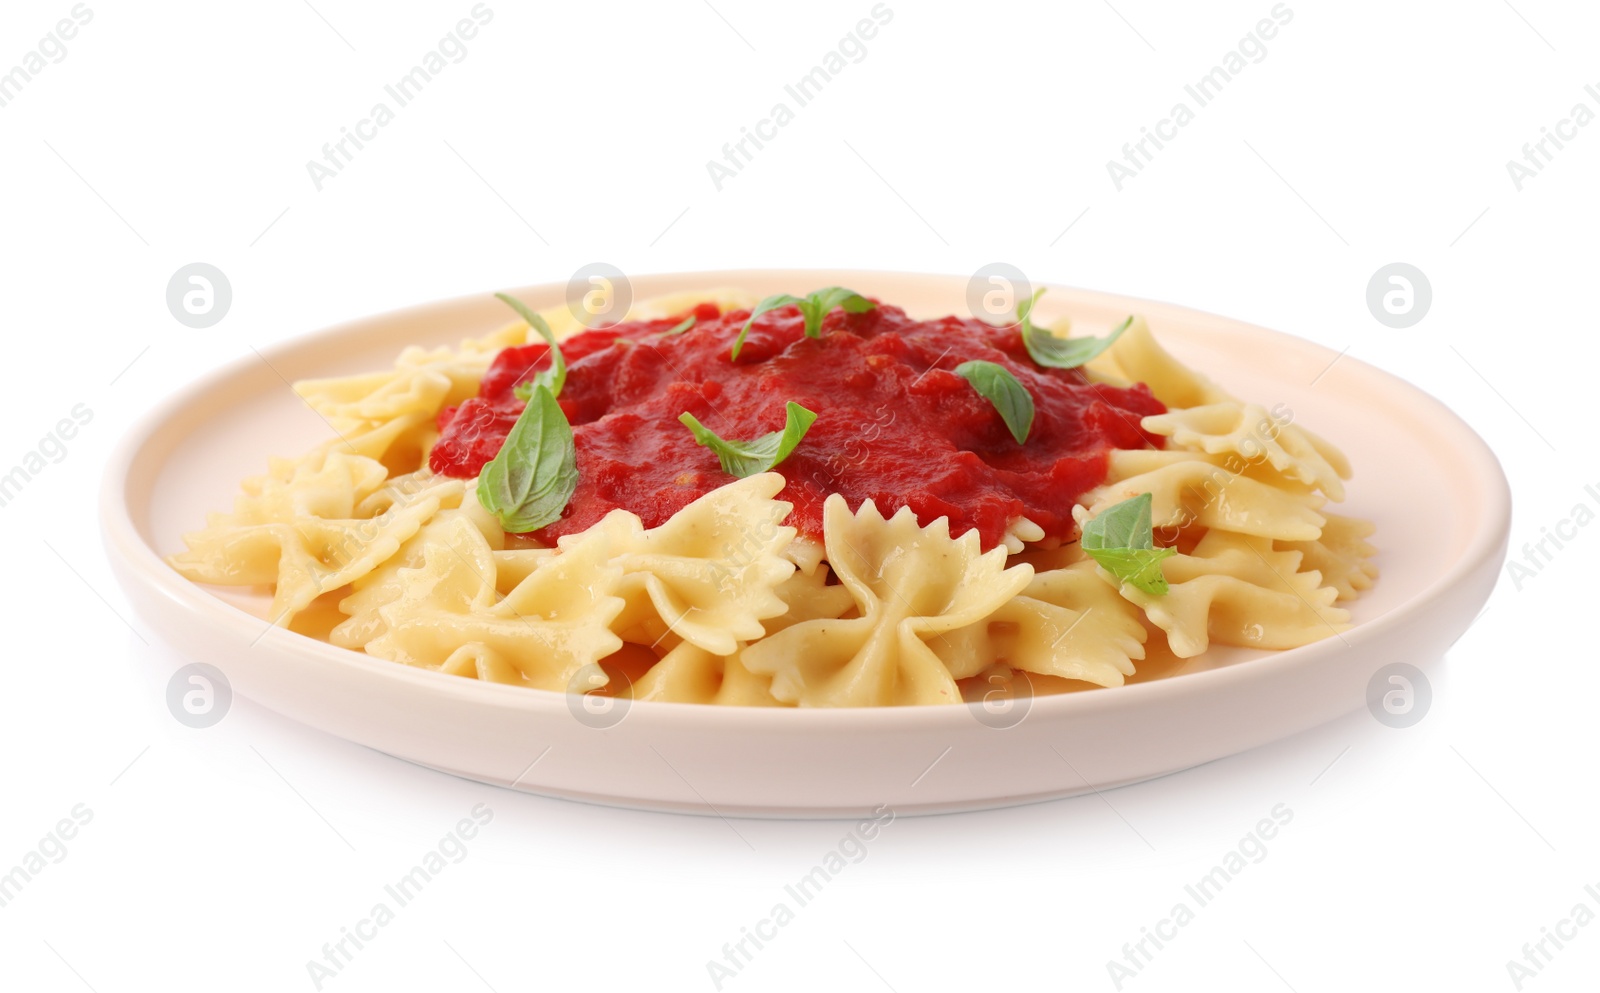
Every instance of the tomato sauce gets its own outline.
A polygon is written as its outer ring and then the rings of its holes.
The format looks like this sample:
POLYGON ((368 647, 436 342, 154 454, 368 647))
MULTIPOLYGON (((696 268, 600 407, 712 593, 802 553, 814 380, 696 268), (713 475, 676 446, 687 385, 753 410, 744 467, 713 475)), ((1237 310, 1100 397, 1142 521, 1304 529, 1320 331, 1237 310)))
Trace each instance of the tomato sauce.
MULTIPOLYGON (((653 528, 702 495, 731 481, 710 449, 700 446, 677 417, 687 411, 724 439, 748 440, 784 427, 786 401, 795 401, 819 415, 797 449, 775 469, 788 480, 781 497, 795 506, 788 523, 820 542, 823 502, 830 493, 843 494, 853 511, 870 498, 886 516, 909 506, 922 526, 947 516, 953 537, 976 528, 985 550, 1000 544, 1009 521, 1025 515, 1055 538, 1070 539, 1076 531, 1070 512, 1078 497, 1104 480, 1110 449, 1161 447, 1162 439, 1139 428, 1141 418, 1166 410, 1142 383, 1125 389, 1090 383, 1081 370, 1043 369, 1029 358, 1018 330, 954 316, 921 322, 886 304, 857 315, 837 310, 824 317, 820 339, 805 337, 803 317, 793 305, 757 317, 736 362, 728 354, 750 311, 721 312, 713 304, 702 304, 689 331, 665 336, 682 318, 630 322, 569 337, 561 346, 569 368, 559 403, 574 428, 578 487, 561 518, 534 535, 544 542, 589 528, 613 509, 626 508, 653 528), (1036 416, 1025 445, 1018 445, 991 403, 952 369, 968 360, 986 360, 1008 368, 1035 399, 1036 416)), ((471 478, 495 456, 524 406, 513 390, 549 364, 543 343, 507 348, 496 357, 475 398, 440 414, 441 437, 430 455, 430 467, 444 475, 471 478)))

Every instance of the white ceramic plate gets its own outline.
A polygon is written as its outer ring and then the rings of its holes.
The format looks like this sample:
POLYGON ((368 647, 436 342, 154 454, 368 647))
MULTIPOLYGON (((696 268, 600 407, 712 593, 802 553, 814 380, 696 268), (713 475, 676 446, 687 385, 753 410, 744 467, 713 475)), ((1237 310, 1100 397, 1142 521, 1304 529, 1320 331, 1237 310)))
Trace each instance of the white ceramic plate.
MULTIPOLYGON (((1262 745, 1363 706, 1373 673, 1391 663, 1425 664, 1441 655, 1480 611, 1503 561, 1509 525, 1509 489, 1497 461, 1483 441, 1446 407, 1393 375, 1293 337, 1174 306, 1054 287, 1040 313, 1069 313, 1080 329, 1108 328, 1132 311, 1146 315, 1162 344, 1237 394, 1268 406, 1286 402, 1297 419, 1344 448, 1357 469, 1344 510, 1376 521, 1382 579, 1353 606, 1354 627, 1343 635, 1285 653, 1217 648, 1160 679, 1120 687, 1024 700, 1005 720, 986 720, 979 705, 849 710, 747 709, 641 702, 612 713, 609 728, 576 718, 566 695, 467 680, 372 658, 267 625, 265 596, 193 586, 162 561, 211 510, 229 508, 240 479, 261 472, 269 454, 296 454, 328 436, 329 428, 290 392, 284 381, 386 368, 403 345, 448 345, 503 325, 506 310, 487 293, 371 318, 302 338, 219 371, 179 393, 130 433, 106 471, 101 518, 111 562, 137 611, 184 655, 221 667, 236 690, 294 719, 395 756, 469 778, 536 793, 635 807, 724 815, 843 817, 886 806, 902 813, 979 809, 1071 795, 1159 776, 1262 745)), ((733 285, 758 296, 842 284, 926 316, 965 312, 966 277, 847 271, 753 271, 656 275, 633 280, 634 297, 733 285)), ((517 291, 536 308, 560 305, 566 287, 554 284, 517 291)))

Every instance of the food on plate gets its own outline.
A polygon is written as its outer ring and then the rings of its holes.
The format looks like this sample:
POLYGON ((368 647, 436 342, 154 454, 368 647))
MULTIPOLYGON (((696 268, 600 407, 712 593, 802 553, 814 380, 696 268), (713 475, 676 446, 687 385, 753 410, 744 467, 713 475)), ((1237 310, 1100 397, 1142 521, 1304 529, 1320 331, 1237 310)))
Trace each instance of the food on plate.
POLYGON ((1370 523, 1326 509, 1344 498, 1351 465, 1336 448, 1294 421, 1293 411, 1236 398, 1165 351, 1138 316, 1091 335, 1036 323, 1038 294, 1004 327, 957 315, 919 320, 887 301, 831 287, 756 300, 734 291, 685 294, 638 304, 621 324, 587 330, 564 308, 538 313, 502 294, 516 320, 459 348, 405 348, 390 371, 296 383, 296 392, 333 427, 334 437, 299 458, 277 459, 168 561, 193 582, 271 588, 273 622, 390 661, 524 687, 665 701, 762 706, 853 706, 959 703, 1000 682, 1050 692, 1123 685, 1151 652, 1191 659, 1214 643, 1284 650, 1337 634, 1350 624, 1343 606, 1375 582, 1370 523))

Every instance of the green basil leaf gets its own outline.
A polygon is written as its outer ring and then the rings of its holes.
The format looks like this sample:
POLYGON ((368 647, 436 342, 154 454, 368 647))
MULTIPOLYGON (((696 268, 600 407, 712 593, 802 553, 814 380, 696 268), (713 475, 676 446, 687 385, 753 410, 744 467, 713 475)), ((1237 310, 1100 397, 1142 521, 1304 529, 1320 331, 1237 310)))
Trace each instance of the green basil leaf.
POLYGON ((752 311, 749 318, 741 329, 732 347, 731 359, 737 359, 747 334, 756 318, 768 312, 788 305, 801 303, 801 299, 788 294, 775 294, 767 297, 760 301, 752 311))
POLYGON ((992 362, 979 360, 961 363, 953 371, 964 378, 995 407, 1018 444, 1026 443, 1035 415, 1034 401, 1024 386, 1004 367, 992 362))
POLYGON ((1146 550, 1104 549, 1088 553, 1120 582, 1125 583, 1152 595, 1164 595, 1168 593, 1169 587, 1159 563, 1176 553, 1170 547, 1146 550))
POLYGON ((1133 317, 1129 317, 1106 338, 1061 338, 1047 331, 1036 328, 1032 323, 1031 316, 1034 305, 1045 290, 1040 288, 1029 300, 1019 302, 1017 312, 1023 342, 1031 358, 1038 364, 1046 367, 1068 369, 1080 367, 1097 357, 1113 344, 1132 323, 1133 317))
POLYGON ((697 322, 697 318, 693 315, 691 315, 672 328, 660 333, 661 337, 678 335, 687 331, 694 327, 697 322))
POLYGON ((842 287, 827 287, 813 292, 803 298, 782 294, 770 296, 760 301, 741 330, 732 348, 731 358, 736 360, 748 331, 757 317, 769 311, 795 304, 800 310, 804 319, 806 336, 819 339, 822 320, 832 310, 842 308, 848 313, 861 313, 876 308, 876 303, 855 291, 842 287))
POLYGON ((805 335, 818 339, 823 318, 834 309, 842 308, 848 313, 861 313, 875 308, 876 304, 869 299, 850 289, 835 286, 813 291, 800 305, 805 318, 805 335))
POLYGON ((1046 292, 1046 288, 1039 288, 1030 298, 1017 302, 1017 322, 1027 328, 1031 328, 1029 321, 1032 310, 1040 297, 1046 292))
POLYGON ((687 411, 680 416, 679 421, 687 426, 699 444, 709 448, 716 453, 723 470, 729 474, 742 478, 771 470, 791 454, 817 418, 816 414, 797 403, 791 401, 786 404, 786 420, 784 428, 749 441, 724 440, 704 426, 687 411))
POLYGON ((565 382, 567 369, 563 354, 552 331, 544 319, 520 301, 504 293, 496 293, 495 297, 508 305, 525 321, 546 340, 549 346, 551 359, 551 367, 537 374, 530 383, 518 385, 513 391, 517 397, 526 400, 530 399, 534 387, 543 385, 549 389, 554 397, 559 395, 565 382))
POLYGON ((1169 589, 1159 563, 1176 552, 1172 548, 1156 548, 1153 541, 1151 493, 1144 493, 1109 508, 1082 526, 1081 548, 1117 579, 1153 595, 1165 595, 1169 589))
POLYGON ((541 384, 535 391, 494 459, 483 468, 477 483, 477 496, 483 507, 493 513, 507 533, 525 533, 538 530, 558 520, 577 487, 577 474, 573 431, 550 388, 541 384))
POLYGON ((1108 508, 1083 527, 1083 547, 1085 551, 1096 548, 1120 548, 1136 550, 1145 550, 1154 548, 1152 521, 1153 497, 1148 493, 1143 493, 1108 508))

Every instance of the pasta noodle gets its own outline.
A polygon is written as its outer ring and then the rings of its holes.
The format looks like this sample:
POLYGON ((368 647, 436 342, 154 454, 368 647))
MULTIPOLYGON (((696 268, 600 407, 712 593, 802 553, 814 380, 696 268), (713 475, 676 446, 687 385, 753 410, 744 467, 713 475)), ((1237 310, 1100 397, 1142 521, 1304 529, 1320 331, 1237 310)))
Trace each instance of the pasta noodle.
POLYGON ((1121 685, 1134 671, 1133 660, 1142 659, 1147 632, 1139 620, 1139 612, 1097 576, 1093 563, 1085 560, 1063 568, 1035 573, 1028 585, 986 617, 931 645, 952 672, 968 674, 975 663, 988 667, 997 664, 1038 674, 1108 686, 1121 685))
POLYGON ((1166 633, 1169 645, 1179 657, 1191 657, 1206 651, 1212 639, 1227 644, 1273 649, 1295 648, 1343 630, 1348 624, 1349 612, 1332 606, 1338 592, 1323 585, 1318 571, 1300 571, 1301 553, 1274 549, 1267 539, 1211 529, 1199 542, 1192 553, 1175 555, 1164 568, 1171 587, 1165 595, 1155 596, 1122 583, 1121 595, 1141 608, 1149 621, 1166 633))
POLYGON ((1329 513, 1320 536, 1315 540, 1292 542, 1276 542, 1274 547, 1302 553, 1302 570, 1315 570, 1322 576, 1324 584, 1336 590, 1340 601, 1354 600, 1364 591, 1372 588, 1377 576, 1377 568, 1368 560, 1376 554, 1376 549, 1364 539, 1373 535, 1375 529, 1371 522, 1329 513))
POLYGON ((1119 451, 1111 454, 1108 481, 1086 495, 1084 520, 1092 518, 1110 506, 1137 495, 1149 492, 1153 502, 1153 526, 1167 529, 1192 527, 1215 528, 1289 541, 1314 540, 1320 533, 1326 519, 1317 511, 1327 501, 1317 493, 1304 493, 1266 483, 1195 452, 1171 451, 1119 451))
POLYGON ((772 676, 772 694, 782 702, 814 706, 955 702, 961 698, 953 680, 975 674, 971 658, 961 659, 962 667, 953 671, 929 644, 948 633, 986 618, 1023 590, 1032 578, 1031 566, 1008 567, 1003 547, 981 554, 976 532, 952 540, 942 519, 923 529, 907 507, 886 521, 870 500, 853 515, 842 498, 833 495, 825 506, 825 541, 828 561, 853 599, 858 616, 846 619, 816 619, 792 625, 746 648, 741 659, 750 670, 772 676))
POLYGON ((795 529, 781 525, 791 505, 772 499, 785 484, 781 476, 769 472, 732 483, 689 505, 660 527, 646 532, 634 515, 615 511, 590 532, 561 540, 562 552, 590 540, 595 530, 608 542, 622 574, 616 589, 628 605, 617 625, 626 632, 643 632, 630 639, 654 642, 669 633, 715 655, 730 655, 738 650, 738 641, 762 638, 763 620, 783 614, 788 607, 775 590, 796 570, 780 553, 794 539, 795 529))
POLYGON ((1145 418, 1142 426, 1154 433, 1170 437, 1175 445, 1213 455, 1235 455, 1247 462, 1265 461, 1280 474, 1322 490, 1335 502, 1345 498, 1341 479, 1350 476, 1350 467, 1340 452, 1304 429, 1278 426, 1271 414, 1258 405, 1228 401, 1184 409, 1145 418))

